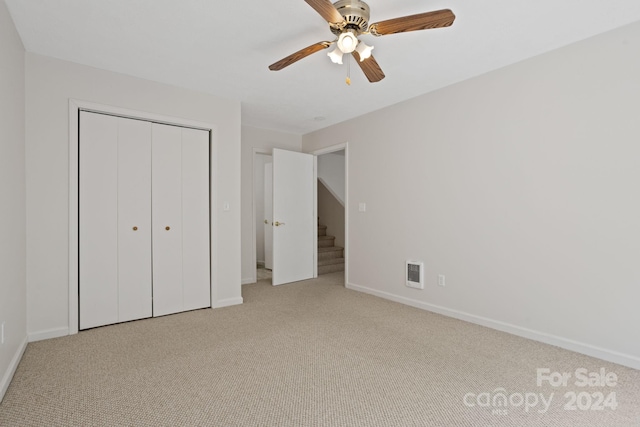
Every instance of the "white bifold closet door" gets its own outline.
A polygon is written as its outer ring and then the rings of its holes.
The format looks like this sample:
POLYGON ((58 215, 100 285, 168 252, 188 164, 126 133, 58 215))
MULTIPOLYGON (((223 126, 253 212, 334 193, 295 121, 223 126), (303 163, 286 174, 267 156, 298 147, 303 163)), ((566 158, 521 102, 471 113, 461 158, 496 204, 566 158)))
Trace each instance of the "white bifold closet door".
POLYGON ((87 112, 80 113, 79 217, 79 293, 80 330, 98 326, 206 307, 210 306, 209 132, 87 112))
POLYGON ((209 133, 204 131, 159 124, 153 124, 152 169, 153 274, 154 316, 163 315, 210 306, 209 217, 209 133))
POLYGON ((79 187, 79 231, 80 329, 144 318, 152 316, 151 223, 151 123, 86 112, 81 112, 79 187))

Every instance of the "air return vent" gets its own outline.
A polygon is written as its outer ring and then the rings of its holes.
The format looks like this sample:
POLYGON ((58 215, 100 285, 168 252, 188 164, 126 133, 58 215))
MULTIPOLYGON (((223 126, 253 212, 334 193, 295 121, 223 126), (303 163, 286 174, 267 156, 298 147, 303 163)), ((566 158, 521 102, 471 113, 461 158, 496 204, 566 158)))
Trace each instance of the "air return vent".
POLYGON ((418 289, 424 289, 424 263, 416 261, 406 261, 406 286, 418 289))

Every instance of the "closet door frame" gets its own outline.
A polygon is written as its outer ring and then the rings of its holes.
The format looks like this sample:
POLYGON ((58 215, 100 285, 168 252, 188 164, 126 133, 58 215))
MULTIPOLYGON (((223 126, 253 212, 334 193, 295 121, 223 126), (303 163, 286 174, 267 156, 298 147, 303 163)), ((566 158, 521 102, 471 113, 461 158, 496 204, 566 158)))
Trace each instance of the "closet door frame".
POLYGON ((79 330, 79 237, 78 229, 79 223, 79 120, 80 111, 85 111, 153 122, 208 131, 210 135, 210 143, 209 163, 210 167, 209 182, 210 196, 209 200, 210 218, 210 283, 211 307, 216 307, 218 258, 217 219, 216 211, 218 190, 216 177, 218 128, 213 124, 117 107, 73 99, 69 99, 69 106, 69 335, 77 334, 79 330))

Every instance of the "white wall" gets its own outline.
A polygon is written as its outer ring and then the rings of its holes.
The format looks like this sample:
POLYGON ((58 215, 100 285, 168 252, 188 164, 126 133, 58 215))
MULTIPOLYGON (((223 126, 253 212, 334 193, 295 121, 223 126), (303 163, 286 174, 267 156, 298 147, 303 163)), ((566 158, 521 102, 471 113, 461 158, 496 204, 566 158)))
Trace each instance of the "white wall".
POLYGON ((345 201, 345 157, 344 150, 337 152, 328 153, 318 156, 317 163, 317 174, 318 178, 340 203, 344 205, 345 201))
POLYGON ((25 190, 25 106, 24 49, 4 1, 0 1, 0 244, 0 324, 4 323, 5 344, 0 344, 0 401, 2 399, 27 343, 26 308, 25 190))
POLYGON ((217 215, 217 237, 220 250, 213 274, 218 285, 214 292, 214 300, 223 303, 241 302, 240 265, 240 103, 225 100, 209 95, 28 53, 26 57, 26 110, 27 220, 27 273, 28 329, 31 340, 66 334, 69 327, 68 221, 69 185, 69 98, 101 104, 213 124, 217 127, 217 164, 213 164, 213 172, 218 183, 217 206, 211 214, 217 215), (231 211, 223 211, 222 202, 229 202, 231 211))
POLYGON ((341 141, 350 143, 350 230, 349 286, 382 296, 640 368, 640 267, 640 200, 637 193, 640 182, 640 22, 302 137, 306 153, 341 141), (403 282, 405 259, 425 260, 426 290, 407 289, 403 282), (437 287, 437 274, 446 274, 447 287, 437 287), (358 212, 358 202, 367 202, 367 212, 358 212))
POLYGON ((254 149, 269 151, 274 148, 279 148, 294 151, 301 151, 302 135, 292 134, 262 129, 242 125, 242 233, 242 283, 253 283, 256 279, 256 252, 254 244, 255 232, 255 223, 253 219, 253 198, 254 172, 253 157, 254 149))

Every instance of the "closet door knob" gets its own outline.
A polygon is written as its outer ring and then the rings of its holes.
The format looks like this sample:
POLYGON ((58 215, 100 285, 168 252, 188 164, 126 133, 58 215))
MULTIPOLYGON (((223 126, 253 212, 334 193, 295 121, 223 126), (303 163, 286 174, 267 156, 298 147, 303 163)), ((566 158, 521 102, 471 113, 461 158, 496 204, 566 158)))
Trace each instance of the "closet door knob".
POLYGON ((171 229, 169 228, 171 227, 167 226, 166 225, 165 230, 169 231, 171 229))
POLYGON ((136 227, 135 225, 133 228, 133 231, 137 231, 138 229, 137 225, 136 227))

